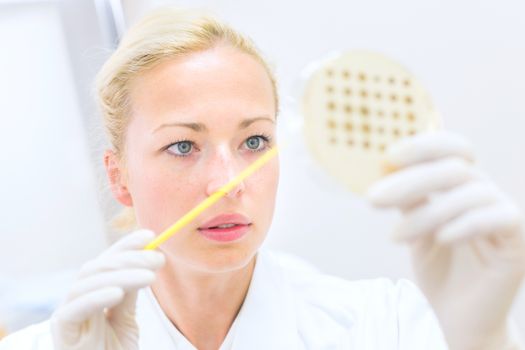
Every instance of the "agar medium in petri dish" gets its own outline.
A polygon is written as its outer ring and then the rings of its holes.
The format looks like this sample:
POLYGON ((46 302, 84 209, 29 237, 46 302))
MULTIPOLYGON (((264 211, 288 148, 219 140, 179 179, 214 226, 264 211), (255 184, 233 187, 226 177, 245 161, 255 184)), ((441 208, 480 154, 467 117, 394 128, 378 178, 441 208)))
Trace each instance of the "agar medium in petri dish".
POLYGON ((385 175, 385 153, 388 146, 405 137, 437 129, 441 124, 441 119, 433 106, 430 96, 414 75, 401 65, 388 57, 379 53, 355 50, 331 55, 327 58, 314 63, 303 75, 303 83, 300 104, 305 139, 308 149, 317 163, 336 179, 351 191, 357 194, 364 194, 370 185, 385 175))

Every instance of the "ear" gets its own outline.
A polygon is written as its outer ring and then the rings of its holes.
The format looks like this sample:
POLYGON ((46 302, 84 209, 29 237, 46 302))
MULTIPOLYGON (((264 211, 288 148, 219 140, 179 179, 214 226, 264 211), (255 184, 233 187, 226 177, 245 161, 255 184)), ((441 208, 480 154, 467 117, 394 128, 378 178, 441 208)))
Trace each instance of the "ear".
POLYGON ((125 169, 123 169, 120 163, 119 159, 116 155, 113 150, 106 150, 104 154, 104 161, 106 172, 110 185, 111 190, 115 199, 123 205, 129 207, 133 206, 133 203, 131 195, 128 189, 125 174, 125 169))

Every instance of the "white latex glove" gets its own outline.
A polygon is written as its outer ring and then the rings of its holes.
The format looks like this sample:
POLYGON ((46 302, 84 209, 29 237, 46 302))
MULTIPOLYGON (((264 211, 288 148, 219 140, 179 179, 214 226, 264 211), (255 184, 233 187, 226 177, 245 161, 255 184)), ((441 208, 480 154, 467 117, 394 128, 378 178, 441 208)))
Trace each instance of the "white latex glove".
POLYGON ((142 248, 155 237, 153 232, 146 230, 138 230, 124 237, 110 247, 95 259, 85 264, 80 270, 78 279, 74 284, 64 304, 57 309, 51 318, 51 328, 55 350, 133 350, 138 349, 138 329, 135 319, 135 307, 137 295, 137 290, 151 284, 155 278, 155 272, 163 265, 165 260, 163 254, 157 251, 146 251, 142 248))
POLYGON ((402 219, 393 237, 397 240, 408 243, 411 249, 413 266, 418 283, 434 310, 451 349, 520 349, 507 327, 509 311, 525 274, 525 235, 522 215, 516 205, 495 186, 491 181, 473 166, 473 150, 463 138, 449 132, 441 131, 414 136, 391 146, 388 152, 388 160, 397 170, 374 185, 367 194, 371 203, 378 207, 393 207, 402 210, 402 219))

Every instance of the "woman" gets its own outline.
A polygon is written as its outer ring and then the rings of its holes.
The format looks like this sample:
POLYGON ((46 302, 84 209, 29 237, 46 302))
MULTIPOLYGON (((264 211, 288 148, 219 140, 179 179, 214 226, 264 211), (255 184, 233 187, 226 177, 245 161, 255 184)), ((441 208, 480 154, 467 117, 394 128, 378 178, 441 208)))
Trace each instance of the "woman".
POLYGON ((319 274, 309 266, 292 257, 259 250, 271 223, 279 174, 278 159, 272 160, 155 251, 142 250, 148 242, 275 144, 278 103, 275 80, 267 64, 248 40, 217 20, 197 13, 170 9, 155 12, 131 29, 99 74, 98 91, 112 148, 105 153, 104 160, 113 195, 123 205, 133 209, 137 227, 143 228, 124 237, 97 258, 83 266, 66 302, 57 309, 50 320, 17 333, 3 341, 0 349, 418 349, 468 349, 511 349, 519 347, 508 323, 508 312, 524 274, 525 246, 522 221, 516 206, 473 168, 471 149, 462 138, 445 132, 416 136, 392 147, 389 161, 399 170, 378 183, 370 192, 370 199, 376 206, 400 208, 404 217, 395 237, 411 246, 418 283, 426 298, 410 283, 404 280, 395 285, 385 279, 351 282, 319 274))

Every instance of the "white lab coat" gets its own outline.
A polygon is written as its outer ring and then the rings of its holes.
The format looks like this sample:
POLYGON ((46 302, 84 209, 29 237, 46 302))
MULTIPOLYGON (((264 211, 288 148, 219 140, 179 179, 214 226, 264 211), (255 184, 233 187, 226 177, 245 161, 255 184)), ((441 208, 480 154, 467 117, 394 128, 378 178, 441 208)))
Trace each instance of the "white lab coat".
MULTIPOLYGON (((292 256, 263 250, 258 253, 254 273, 245 301, 220 350, 244 350, 313 349, 317 350, 332 349, 409 349, 420 350, 447 349, 446 345, 435 316, 417 287, 409 281, 401 280, 395 284, 384 278, 361 281, 349 281, 320 273, 308 264, 292 256)), ((162 311, 150 289, 144 289, 139 292, 136 316, 140 331, 140 349, 155 350, 191 350, 195 349, 171 323, 162 311)), ((15 333, 0 342, 0 350, 53 350, 48 321, 15 333)))

